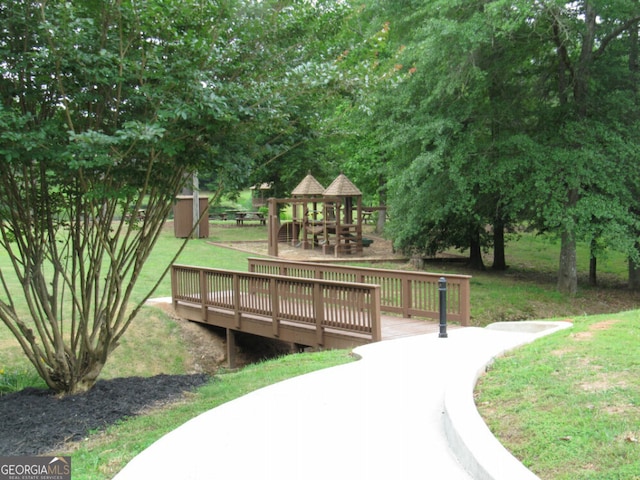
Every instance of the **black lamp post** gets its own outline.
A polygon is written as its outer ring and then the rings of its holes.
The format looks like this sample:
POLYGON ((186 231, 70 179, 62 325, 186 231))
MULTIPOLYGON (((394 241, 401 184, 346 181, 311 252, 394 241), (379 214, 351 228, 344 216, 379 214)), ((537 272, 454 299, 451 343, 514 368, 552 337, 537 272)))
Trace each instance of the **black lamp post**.
POLYGON ((439 326, 439 338, 446 338, 448 337, 446 329, 447 328, 446 321, 446 294, 447 290, 445 277, 440 277, 438 282, 439 288, 439 317, 440 321, 439 326))

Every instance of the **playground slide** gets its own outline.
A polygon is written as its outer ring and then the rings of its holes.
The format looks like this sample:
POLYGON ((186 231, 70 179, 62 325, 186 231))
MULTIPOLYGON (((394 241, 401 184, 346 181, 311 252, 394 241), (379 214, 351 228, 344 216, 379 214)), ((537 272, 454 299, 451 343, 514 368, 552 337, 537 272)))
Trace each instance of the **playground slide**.
POLYGON ((286 243, 298 238, 301 226, 298 222, 283 222, 280 227, 278 231, 278 242, 282 243, 286 243))

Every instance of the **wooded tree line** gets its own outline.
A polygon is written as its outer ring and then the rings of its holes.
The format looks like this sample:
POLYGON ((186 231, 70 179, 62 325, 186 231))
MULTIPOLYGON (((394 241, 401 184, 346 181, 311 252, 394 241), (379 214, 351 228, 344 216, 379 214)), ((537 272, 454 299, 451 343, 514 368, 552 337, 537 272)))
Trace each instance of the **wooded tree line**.
POLYGON ((622 251, 630 257, 630 285, 638 289, 638 194, 639 190, 638 29, 640 6, 634 1, 586 0, 573 2, 553 1, 382 1, 371 4, 377 18, 388 18, 386 51, 395 74, 385 77, 365 100, 370 112, 361 128, 375 141, 372 158, 386 165, 386 183, 396 247, 426 255, 451 247, 468 248, 472 265, 483 269, 482 248, 493 248, 493 268, 505 269, 505 235, 524 228, 558 237, 561 243, 558 274, 558 290, 572 294, 577 290, 576 241, 591 244, 591 281, 596 282, 596 260, 608 250, 622 251))
POLYGON ((425 256, 450 247, 469 249, 472 264, 482 269, 482 249, 493 248, 493 268, 505 269, 505 242, 510 232, 525 228, 560 238, 558 289, 572 294, 577 290, 576 241, 591 244, 593 281, 598 256, 611 249, 629 255, 631 286, 640 286, 638 178, 638 27, 640 8, 633 0, 583 0, 569 3, 555 0, 369 0, 356 4, 326 0, 165 0, 49 1, 0 0, 0 193, 1 199, 0 245, 9 253, 19 284, 13 284, 0 274, 0 316, 47 384, 59 392, 73 392, 91 389, 109 355, 135 317, 140 305, 131 308, 131 293, 175 197, 191 174, 200 171, 208 189, 229 194, 257 183, 274 181, 276 196, 286 196, 309 170, 325 185, 342 170, 361 188, 367 201, 388 205, 396 248, 425 256), (15 295, 26 298, 27 314, 16 307, 15 295))
POLYGON ((557 238, 561 245, 558 270, 558 290, 574 295, 577 289, 576 242, 586 242, 591 248, 589 282, 597 282, 597 259, 614 250, 629 255, 629 287, 640 288, 638 202, 638 27, 640 7, 630 0, 536 1, 467 0, 451 1, 371 0, 353 9, 341 34, 345 49, 337 59, 337 66, 350 81, 323 98, 321 122, 313 137, 279 161, 276 169, 257 170, 287 193, 303 175, 297 165, 312 169, 317 178, 329 180, 340 168, 369 196, 389 208, 391 220, 389 231, 397 248, 418 255, 431 255, 450 247, 468 250, 471 267, 485 269, 482 253, 489 248, 493 253, 492 269, 506 269, 506 241, 524 229, 557 238), (296 174, 281 176, 282 170, 296 174))

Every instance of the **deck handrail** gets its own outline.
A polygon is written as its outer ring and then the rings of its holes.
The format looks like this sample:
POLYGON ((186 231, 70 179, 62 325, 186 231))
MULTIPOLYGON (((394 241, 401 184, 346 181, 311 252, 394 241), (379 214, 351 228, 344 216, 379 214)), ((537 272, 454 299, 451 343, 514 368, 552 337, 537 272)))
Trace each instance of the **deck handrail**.
POLYGON ((468 326, 470 322, 470 282, 471 276, 463 275, 442 274, 362 267, 266 258, 258 258, 248 257, 249 271, 259 273, 304 278, 328 279, 337 281, 379 285, 381 289, 381 310, 385 312, 399 313, 407 318, 414 316, 439 319, 439 278, 444 277, 447 282, 447 318, 452 321, 460 322, 461 326, 468 326))
POLYGON ((278 331, 284 323, 315 329, 316 345, 324 345, 324 334, 326 330, 338 331, 365 336, 374 342, 381 340, 380 301, 380 287, 375 285, 317 279, 310 279, 182 265, 173 265, 171 271, 172 301, 175 308, 180 303, 196 304, 201 309, 202 321, 206 320, 210 309, 226 310, 235 317, 235 329, 242 330, 243 317, 250 316, 263 318, 272 321, 272 335, 278 338, 278 331))

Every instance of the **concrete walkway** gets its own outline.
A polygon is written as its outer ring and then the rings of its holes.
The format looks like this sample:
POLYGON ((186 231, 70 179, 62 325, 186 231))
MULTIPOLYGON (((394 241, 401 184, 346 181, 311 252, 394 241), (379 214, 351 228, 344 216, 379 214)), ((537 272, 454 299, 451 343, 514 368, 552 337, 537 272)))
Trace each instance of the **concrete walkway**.
POLYGON ((163 437, 132 460, 115 478, 121 480, 251 479, 414 479, 455 480, 470 479, 521 480, 537 478, 503 448, 491 434, 478 414, 473 401, 473 390, 477 377, 497 355, 572 324, 563 322, 507 322, 483 328, 450 329, 448 338, 438 338, 437 334, 420 335, 370 344, 353 350, 361 357, 360 361, 315 372, 266 387, 204 413, 163 437))

